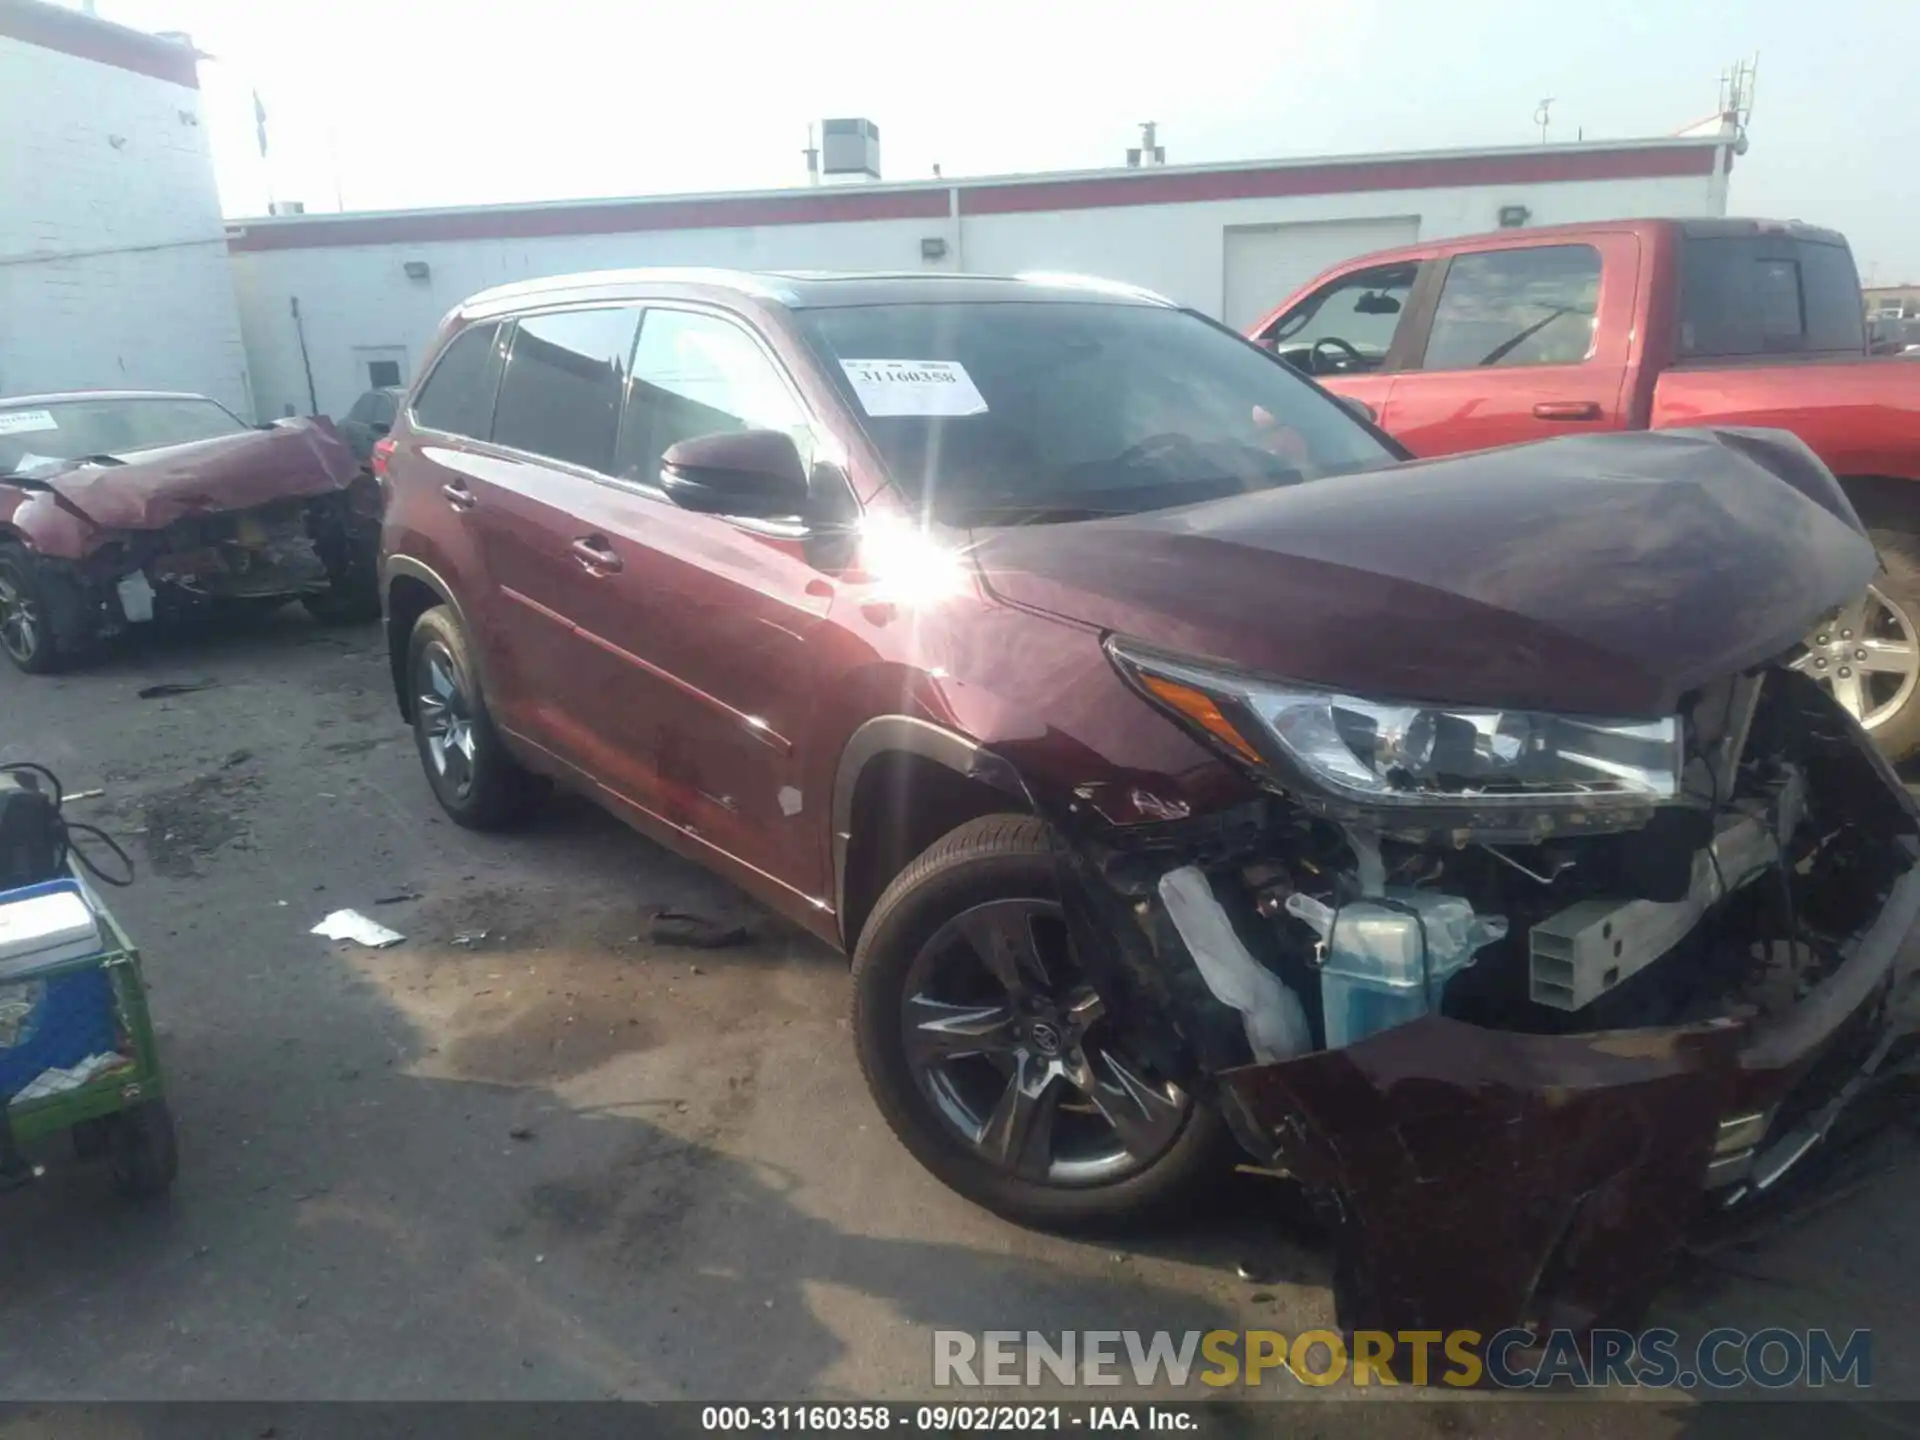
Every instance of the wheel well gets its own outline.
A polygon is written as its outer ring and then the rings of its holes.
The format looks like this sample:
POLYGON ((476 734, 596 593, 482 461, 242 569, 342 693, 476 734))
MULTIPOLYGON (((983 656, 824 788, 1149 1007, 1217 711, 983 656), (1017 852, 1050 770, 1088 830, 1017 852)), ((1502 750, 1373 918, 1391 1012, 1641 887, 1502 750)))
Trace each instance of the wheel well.
POLYGON ((874 906, 894 878, 921 853, 954 828, 985 815, 1021 811, 1024 807, 1004 791, 970 778, 933 759, 904 751, 886 751, 872 758, 859 773, 849 819, 840 919, 843 944, 850 955, 874 906))
POLYGON ((1889 529, 1911 534, 1920 534, 1920 481, 1878 476, 1851 476, 1839 478, 1841 487, 1868 528, 1889 529))
POLYGON ((441 596, 426 582, 409 575, 395 577, 388 588, 385 607, 390 666, 396 697, 403 719, 410 722, 412 718, 405 673, 407 646, 414 626, 422 614, 443 602, 441 596))

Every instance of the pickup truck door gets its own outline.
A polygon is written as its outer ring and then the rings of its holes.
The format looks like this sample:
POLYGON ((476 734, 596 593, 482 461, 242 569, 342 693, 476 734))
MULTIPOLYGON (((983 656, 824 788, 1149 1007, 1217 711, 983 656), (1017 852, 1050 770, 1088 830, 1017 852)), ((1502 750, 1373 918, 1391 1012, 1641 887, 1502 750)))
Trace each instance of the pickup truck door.
POLYGON ((1397 368, 1404 362, 1405 340, 1413 330, 1408 318, 1418 311, 1414 299, 1421 268, 1419 261, 1401 261, 1338 273, 1255 331, 1254 340, 1335 394, 1365 404, 1377 422, 1387 411, 1397 368))
POLYGON ((1418 456, 1442 455, 1625 426, 1626 382, 1635 342, 1639 248, 1636 236, 1625 232, 1587 237, 1576 243, 1554 240, 1497 242, 1435 261, 1437 293, 1429 316, 1421 314, 1407 365, 1396 376, 1381 425, 1418 456))

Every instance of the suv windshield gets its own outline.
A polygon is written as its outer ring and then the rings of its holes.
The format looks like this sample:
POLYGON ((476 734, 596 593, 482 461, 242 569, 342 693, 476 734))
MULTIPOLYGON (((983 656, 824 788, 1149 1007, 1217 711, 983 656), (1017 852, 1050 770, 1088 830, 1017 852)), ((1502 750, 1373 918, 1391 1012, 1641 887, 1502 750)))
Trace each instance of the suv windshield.
POLYGON ((1381 467, 1399 458, 1340 407, 1265 352, 1183 311, 1135 304, 1012 301, 854 306, 800 311, 799 322, 885 459, 894 480, 935 516, 953 523, 1075 519, 1163 508, 1381 467))
POLYGON ((215 401, 197 397, 69 399, 0 409, 0 475, 29 474, 57 463, 89 456, 113 456, 245 432, 249 427, 215 401))

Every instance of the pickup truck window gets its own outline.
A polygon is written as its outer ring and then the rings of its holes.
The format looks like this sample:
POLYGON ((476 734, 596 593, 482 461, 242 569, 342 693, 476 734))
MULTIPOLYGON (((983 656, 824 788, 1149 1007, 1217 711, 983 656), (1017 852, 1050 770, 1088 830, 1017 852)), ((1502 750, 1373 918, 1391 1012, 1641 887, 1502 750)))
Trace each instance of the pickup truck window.
POLYGON ((1409 263, 1369 269, 1344 276, 1317 292, 1276 323, 1265 339, 1282 358, 1310 375, 1362 373, 1379 369, 1384 363, 1405 310, 1419 267, 1409 263))
POLYGON ((1841 245, 1774 235, 1689 236, 1682 252, 1680 294, 1680 353, 1684 359, 1813 352, 1862 353, 1866 340, 1857 274, 1850 252, 1841 245))
POLYGON ((1563 245, 1499 250, 1456 255, 1449 265, 1421 368, 1429 371, 1581 363, 1592 351, 1601 269, 1600 253, 1589 245, 1563 245))

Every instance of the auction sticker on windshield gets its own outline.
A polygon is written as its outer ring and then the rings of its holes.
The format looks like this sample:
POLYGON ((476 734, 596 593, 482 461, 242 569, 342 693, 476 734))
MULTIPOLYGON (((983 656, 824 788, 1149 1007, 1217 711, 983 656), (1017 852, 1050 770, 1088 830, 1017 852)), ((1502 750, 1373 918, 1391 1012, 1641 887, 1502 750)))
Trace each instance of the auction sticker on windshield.
POLYGON ((0 435, 40 432, 58 430, 57 422, 49 410, 0 411, 0 435))
POLYGON ((963 365, 956 361, 845 359, 840 362, 867 414, 875 418, 908 416, 957 417, 985 413, 989 408, 963 365))

